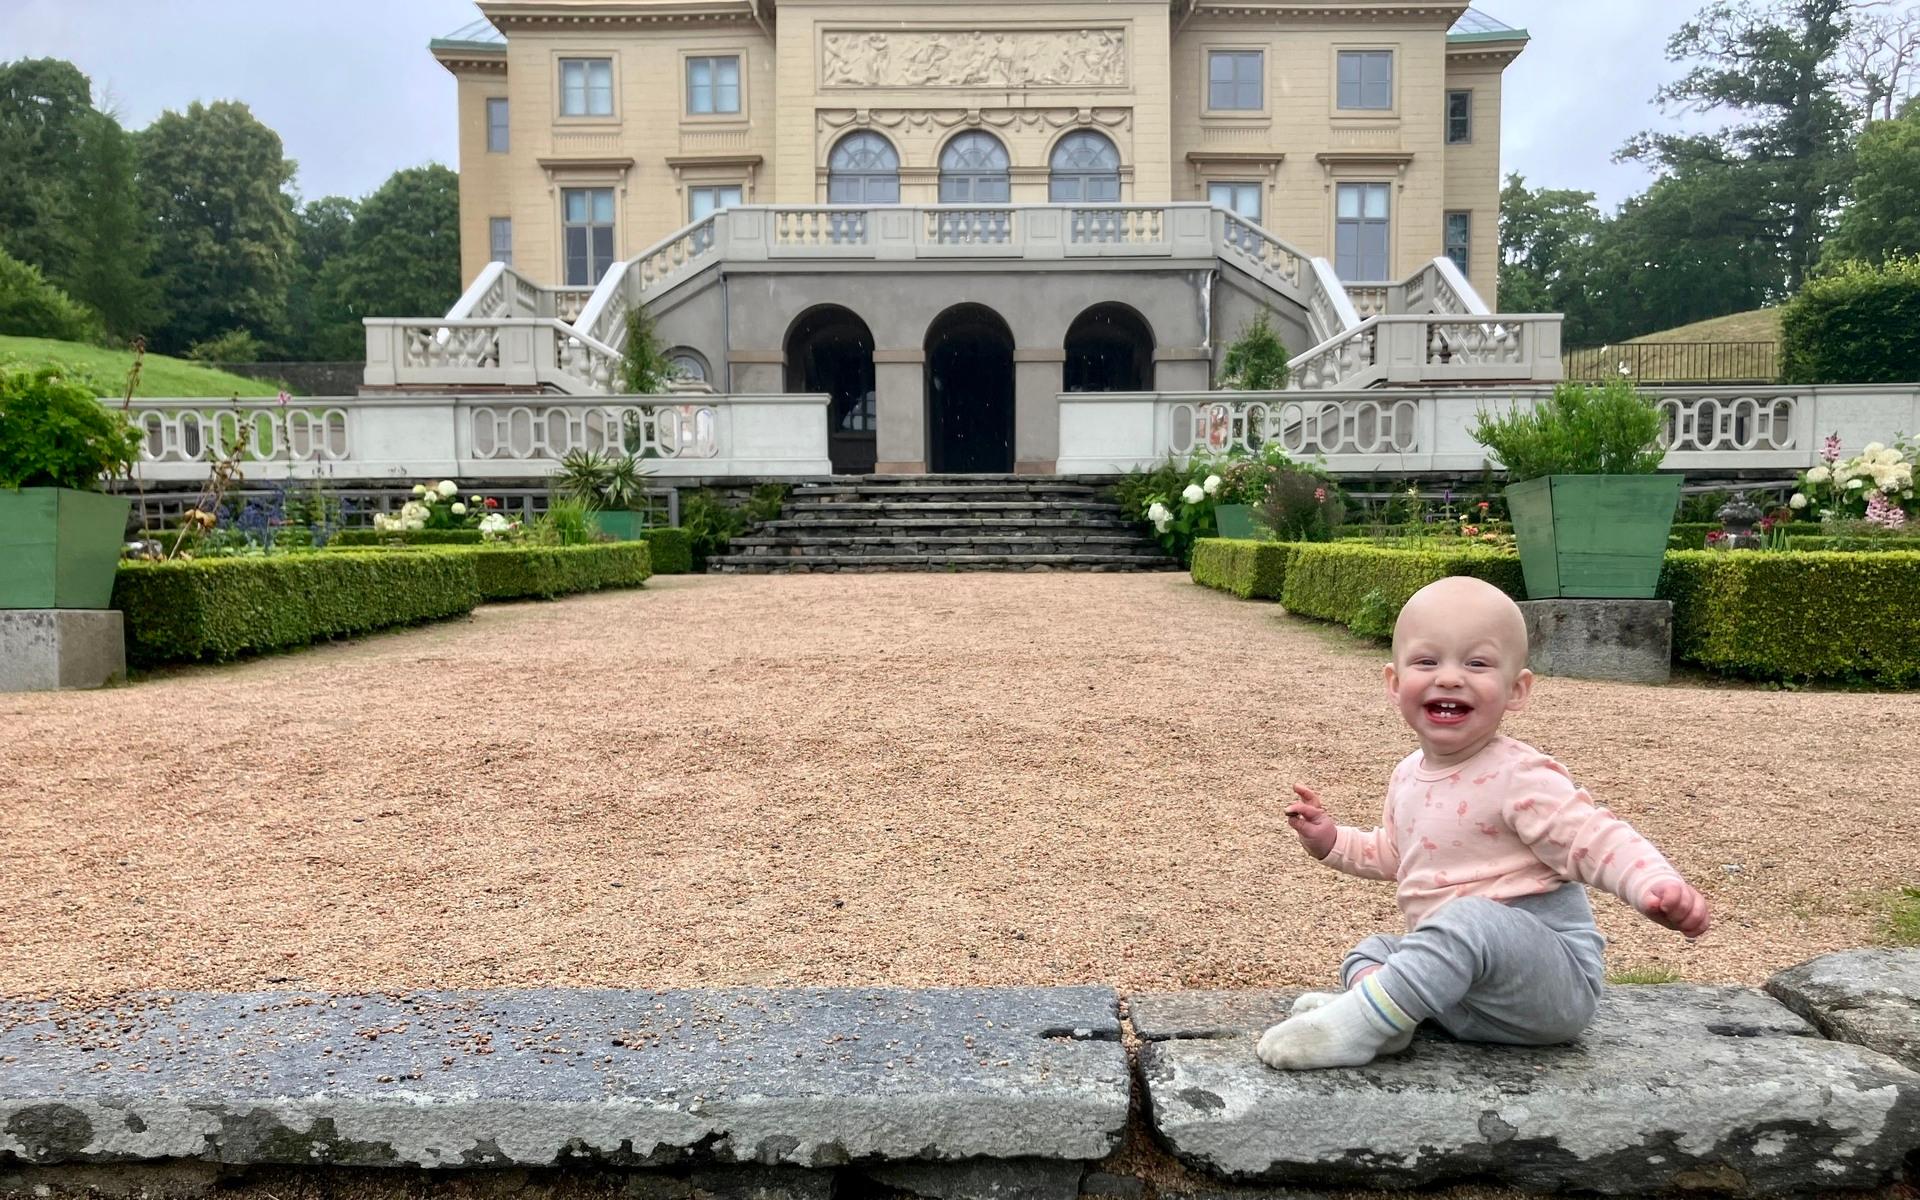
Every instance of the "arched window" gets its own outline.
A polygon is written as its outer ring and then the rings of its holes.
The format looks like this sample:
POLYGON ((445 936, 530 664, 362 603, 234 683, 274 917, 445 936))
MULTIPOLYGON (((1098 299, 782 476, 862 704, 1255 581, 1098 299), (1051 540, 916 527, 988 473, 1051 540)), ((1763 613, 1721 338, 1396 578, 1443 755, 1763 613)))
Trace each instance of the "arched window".
POLYGON ((942 153, 940 161, 939 203, 982 204, 1006 204, 1010 199, 1009 157, 1002 143, 990 134, 975 131, 962 134, 950 140, 942 153))
POLYGON ((899 159, 896 151, 882 136, 869 131, 860 131, 843 138, 835 145, 829 160, 829 204, 897 204, 899 200, 899 159))
POLYGON ((705 359, 699 352, 687 347, 675 347, 667 352, 667 362, 678 374, 681 379, 704 382, 709 380, 709 371, 705 359))
POLYGON ((1113 143, 1103 135, 1089 131, 1076 131, 1061 139, 1054 149, 1050 163, 1049 200, 1058 203, 1089 202, 1118 202, 1120 198, 1119 154, 1113 143))

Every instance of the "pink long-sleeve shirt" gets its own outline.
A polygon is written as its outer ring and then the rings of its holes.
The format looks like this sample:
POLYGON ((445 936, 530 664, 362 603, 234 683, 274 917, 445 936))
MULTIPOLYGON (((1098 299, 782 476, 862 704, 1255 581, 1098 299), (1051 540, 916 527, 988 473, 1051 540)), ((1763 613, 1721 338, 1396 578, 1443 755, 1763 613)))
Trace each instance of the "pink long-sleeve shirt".
POLYGON ((1572 879, 1609 892, 1639 909, 1653 883, 1683 878, 1659 852, 1627 823, 1597 805, 1558 762, 1512 737, 1498 736, 1473 758, 1452 768, 1427 768, 1418 750, 1395 767, 1387 792, 1381 826, 1370 831, 1343 825, 1325 863, 1353 876, 1397 881, 1397 899, 1410 931, 1450 900, 1473 895, 1502 900, 1545 893, 1572 879))

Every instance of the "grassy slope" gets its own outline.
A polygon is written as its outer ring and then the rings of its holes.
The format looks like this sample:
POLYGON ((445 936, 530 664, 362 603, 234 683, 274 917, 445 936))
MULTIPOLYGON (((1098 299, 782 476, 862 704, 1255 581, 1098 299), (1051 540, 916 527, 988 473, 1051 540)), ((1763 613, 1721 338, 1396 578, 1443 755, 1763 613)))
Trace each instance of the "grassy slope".
POLYGON ((1767 308, 1731 314, 1637 337, 1629 340, 1634 343, 1700 342, 1754 342, 1777 341, 1780 336, 1780 308, 1767 308))
MULTIPOLYGON (((131 352, 50 339, 0 336, 0 368, 14 369, 56 365, 103 397, 124 395, 124 381, 132 359, 131 352)), ((144 357, 138 395, 142 397, 190 397, 273 396, 278 390, 274 383, 249 379, 175 358, 149 353, 144 357)))

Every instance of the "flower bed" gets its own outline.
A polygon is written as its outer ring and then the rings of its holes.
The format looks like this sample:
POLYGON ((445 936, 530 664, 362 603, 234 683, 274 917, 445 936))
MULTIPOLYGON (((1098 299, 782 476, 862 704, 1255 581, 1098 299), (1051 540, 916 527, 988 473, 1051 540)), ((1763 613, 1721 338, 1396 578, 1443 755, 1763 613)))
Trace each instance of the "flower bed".
POLYGON ((128 662, 137 667, 198 660, 216 661, 468 613, 479 603, 480 593, 471 556, 420 551, 373 554, 293 554, 269 557, 122 563, 117 574, 111 606, 124 612, 128 662))
POLYGON ((1658 594, 1674 603, 1674 651, 1676 659, 1720 672, 1771 680, 1852 680, 1883 686, 1911 686, 1920 682, 1920 582, 1920 550, 1880 553, 1809 553, 1669 552, 1658 594))
POLYGON ((1270 541, 1207 538, 1195 541, 1191 574, 1196 583, 1231 593, 1244 599, 1280 600, 1289 556, 1301 544, 1270 541))
POLYGON ((341 529, 328 539, 328 547, 396 546, 401 547, 439 545, 481 545, 485 536, 478 528, 424 529, 419 530, 367 529, 341 529))

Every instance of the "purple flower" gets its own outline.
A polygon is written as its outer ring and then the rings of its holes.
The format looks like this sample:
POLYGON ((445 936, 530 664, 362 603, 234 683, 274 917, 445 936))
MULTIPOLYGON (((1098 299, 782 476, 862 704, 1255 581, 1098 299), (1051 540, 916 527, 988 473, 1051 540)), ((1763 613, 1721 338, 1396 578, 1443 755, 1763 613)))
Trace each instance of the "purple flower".
POLYGON ((1841 453, 1841 442, 1837 432, 1828 436, 1825 440, 1822 457, 1825 462, 1832 463, 1838 461, 1841 453))

